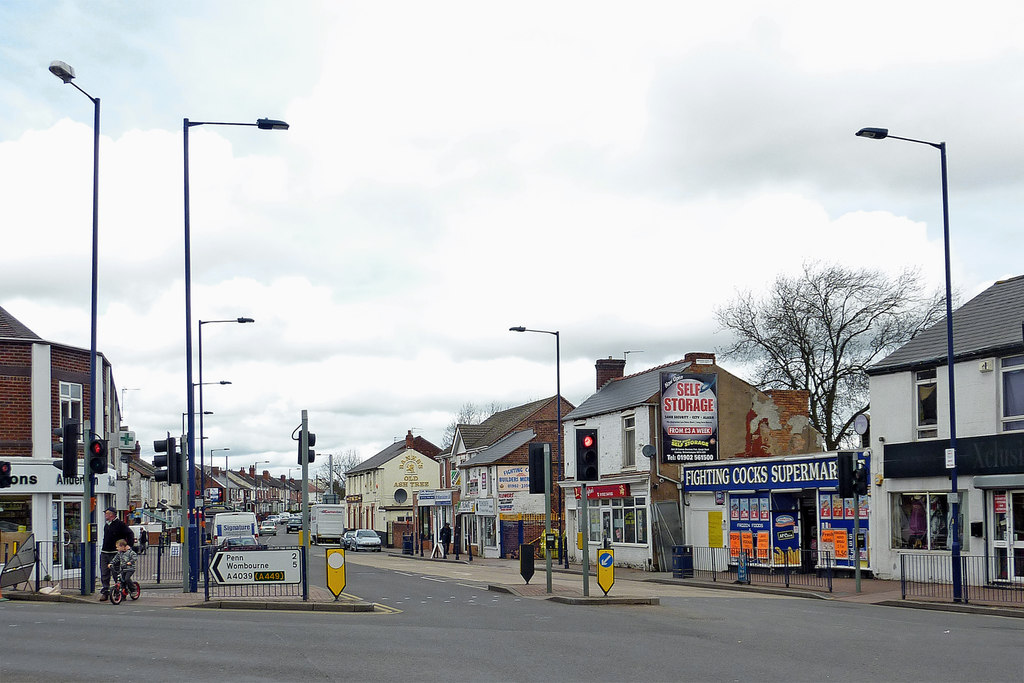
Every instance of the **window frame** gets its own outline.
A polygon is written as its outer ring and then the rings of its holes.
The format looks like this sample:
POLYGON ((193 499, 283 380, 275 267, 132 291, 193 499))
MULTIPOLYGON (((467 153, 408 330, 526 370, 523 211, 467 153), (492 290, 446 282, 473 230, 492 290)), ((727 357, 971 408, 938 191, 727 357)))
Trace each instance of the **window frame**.
POLYGON ((914 394, 915 416, 915 433, 918 440, 938 438, 937 368, 928 369, 914 372, 915 388, 914 394), (931 397, 934 403, 931 408, 934 413, 934 417, 931 422, 922 421, 922 416, 926 412, 924 402, 922 398, 922 390, 930 386, 932 390, 931 397))
POLYGON ((622 467, 625 469, 635 469, 636 465, 636 418, 635 414, 630 414, 622 416, 622 467))
MULTIPOLYGON (((948 552, 951 547, 948 528, 951 522, 948 518, 951 505, 949 501, 950 491, 907 491, 905 492, 892 492, 889 499, 890 509, 890 546, 894 551, 910 550, 948 552), (911 525, 912 507, 915 503, 922 503, 925 527, 915 534, 911 525), (939 535, 935 528, 935 511, 943 511, 947 519, 943 544, 938 542, 939 535), (904 504, 911 506, 910 510, 904 510, 904 504), (905 526, 902 517, 907 517, 905 526)), ((968 492, 960 490, 959 525, 958 529, 962 550, 967 551, 965 532, 968 492)))
POLYGON ((76 383, 60 381, 59 386, 60 416, 60 426, 62 427, 69 421, 77 421, 79 425, 80 437, 84 428, 83 409, 83 385, 76 383), (77 398, 75 395, 77 389, 77 398))
POLYGON ((1007 382, 1010 377, 1019 378, 1020 386, 1016 389, 1024 396, 1024 355, 1018 355, 1000 359, 1000 397, 1001 409, 1000 421, 1002 432, 1024 430, 1024 413, 1008 415, 1007 382))

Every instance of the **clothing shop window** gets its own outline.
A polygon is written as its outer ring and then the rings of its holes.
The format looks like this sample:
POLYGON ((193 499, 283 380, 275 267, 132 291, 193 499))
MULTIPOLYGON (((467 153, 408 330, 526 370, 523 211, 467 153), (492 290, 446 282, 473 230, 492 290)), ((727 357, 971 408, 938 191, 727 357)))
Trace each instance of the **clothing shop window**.
POLYGON ((635 416, 632 415, 624 417, 622 423, 623 443, 622 464, 623 468, 635 468, 635 451, 636 447, 635 428, 635 416))
POLYGON ((936 438, 938 434, 937 429, 937 396, 936 369, 916 372, 917 430, 917 439, 936 438))
MULTIPOLYGON (((934 493, 911 493, 893 494, 891 513, 892 547, 896 549, 951 550, 952 507, 949 502, 949 494, 945 492, 934 493)), ((958 523, 959 535, 962 545, 964 523, 963 514, 967 506, 967 492, 962 491, 958 523)))
POLYGON ((1024 430, 1024 355, 1001 359, 1002 375, 1002 426, 1004 431, 1024 430))

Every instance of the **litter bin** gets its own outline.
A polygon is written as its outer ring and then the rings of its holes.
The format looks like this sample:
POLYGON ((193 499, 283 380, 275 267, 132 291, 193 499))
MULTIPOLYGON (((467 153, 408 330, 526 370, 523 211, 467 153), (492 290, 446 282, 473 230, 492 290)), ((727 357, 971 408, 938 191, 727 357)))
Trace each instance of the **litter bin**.
POLYGON ((677 545, 673 547, 673 559, 672 563, 673 573, 673 578, 693 578, 694 574, 693 555, 693 545, 677 545))
POLYGON ((413 538, 412 534, 404 534, 402 544, 402 553, 408 555, 413 555, 413 538))

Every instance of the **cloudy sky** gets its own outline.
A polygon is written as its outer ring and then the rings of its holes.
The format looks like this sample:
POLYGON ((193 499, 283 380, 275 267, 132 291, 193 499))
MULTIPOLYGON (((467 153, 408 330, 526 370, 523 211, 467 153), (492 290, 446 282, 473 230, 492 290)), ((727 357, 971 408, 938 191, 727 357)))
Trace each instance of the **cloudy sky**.
POLYGON ((627 374, 728 343, 714 321, 714 308, 813 259, 886 269, 919 268, 932 289, 943 283, 939 152, 924 145, 856 138, 861 126, 888 127, 894 135, 948 143, 953 285, 964 300, 1002 277, 1020 275, 1024 168, 1024 4, 1007 2, 951 3, 691 2, 293 2, 242 0, 135 3, 67 0, 0 4, 0 305, 43 338, 89 348, 93 105, 47 71, 52 59, 74 66, 79 87, 101 100, 99 348, 112 362, 127 421, 151 455, 152 439, 179 431, 185 406, 182 123, 284 119, 291 130, 201 126, 190 129, 193 322, 250 316, 255 325, 204 325, 203 380, 233 383, 205 388, 207 448, 230 448, 232 468, 266 460, 277 475, 296 463, 291 433, 306 408, 321 453, 357 450, 366 458, 411 430, 440 445, 444 428, 464 402, 517 404, 554 394, 554 340, 550 335, 509 333, 510 325, 560 331, 562 392, 577 405, 594 390, 594 360, 628 351, 627 374))

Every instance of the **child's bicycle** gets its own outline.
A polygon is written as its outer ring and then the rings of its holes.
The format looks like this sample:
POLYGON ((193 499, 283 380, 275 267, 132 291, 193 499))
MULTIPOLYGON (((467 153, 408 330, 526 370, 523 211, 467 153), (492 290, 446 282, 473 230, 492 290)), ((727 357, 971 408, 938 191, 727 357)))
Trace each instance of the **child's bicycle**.
POLYGON ((113 586, 109 597, 112 604, 120 604, 126 595, 133 600, 137 600, 141 594, 141 586, 139 582, 133 581, 122 570, 118 575, 115 585, 113 586))

